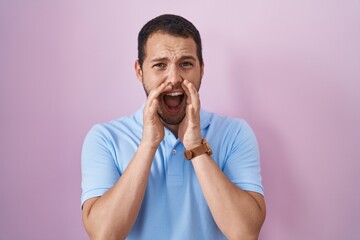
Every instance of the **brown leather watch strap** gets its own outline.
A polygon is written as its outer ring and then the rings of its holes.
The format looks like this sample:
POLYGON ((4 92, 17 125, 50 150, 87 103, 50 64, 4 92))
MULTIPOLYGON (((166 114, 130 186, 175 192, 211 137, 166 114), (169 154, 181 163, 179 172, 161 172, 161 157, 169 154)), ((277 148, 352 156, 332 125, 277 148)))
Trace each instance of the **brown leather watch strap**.
POLYGON ((197 156, 201 155, 206 153, 206 154, 210 155, 212 154, 212 150, 211 150, 210 146, 206 140, 207 139, 202 139, 201 145, 199 145, 199 146, 189 150, 186 150, 184 153, 186 159, 189 160, 190 160, 196 157, 197 156))

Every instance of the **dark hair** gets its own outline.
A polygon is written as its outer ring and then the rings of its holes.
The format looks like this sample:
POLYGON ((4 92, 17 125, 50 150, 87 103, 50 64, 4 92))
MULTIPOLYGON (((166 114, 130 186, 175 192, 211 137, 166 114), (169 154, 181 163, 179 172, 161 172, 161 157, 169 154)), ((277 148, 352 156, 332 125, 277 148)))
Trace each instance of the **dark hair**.
POLYGON ((201 65, 203 65, 202 51, 202 47, 200 33, 192 23, 186 19, 180 16, 169 14, 165 14, 157 17, 151 20, 144 25, 140 31, 138 35, 138 60, 142 68, 144 60, 146 56, 145 51, 145 46, 148 39, 152 34, 159 31, 168 34, 175 36, 179 36, 187 38, 188 36, 192 37, 196 44, 197 48, 197 56, 201 65))

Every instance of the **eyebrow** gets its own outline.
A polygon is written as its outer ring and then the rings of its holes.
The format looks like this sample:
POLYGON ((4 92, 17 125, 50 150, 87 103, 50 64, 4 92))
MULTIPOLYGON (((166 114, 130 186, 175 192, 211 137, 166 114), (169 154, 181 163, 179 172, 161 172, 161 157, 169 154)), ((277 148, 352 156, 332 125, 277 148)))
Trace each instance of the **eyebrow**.
POLYGON ((181 60, 185 60, 190 59, 196 61, 196 58, 194 56, 188 55, 190 56, 183 56, 179 59, 181 60))
POLYGON ((156 58, 151 60, 151 62, 161 62, 169 59, 166 57, 162 57, 164 58, 156 58))
MULTIPOLYGON (((196 61, 196 58, 195 57, 190 55, 187 55, 185 56, 180 57, 179 61, 180 60, 185 60, 189 59, 195 61, 196 61)), ((151 62, 160 62, 168 60, 170 58, 164 57, 160 57, 162 58, 156 58, 151 60, 151 62)))

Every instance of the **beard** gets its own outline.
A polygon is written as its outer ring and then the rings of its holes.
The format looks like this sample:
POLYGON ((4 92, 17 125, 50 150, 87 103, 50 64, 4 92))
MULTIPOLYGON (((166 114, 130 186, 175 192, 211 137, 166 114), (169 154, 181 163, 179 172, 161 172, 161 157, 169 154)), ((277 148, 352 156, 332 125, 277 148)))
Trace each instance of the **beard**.
MULTIPOLYGON (((164 111, 164 107, 159 104, 158 111, 158 115, 163 122, 164 123, 170 125, 179 125, 185 117, 186 114, 186 104, 184 104, 185 108, 181 109, 179 113, 175 115, 171 114, 169 114, 165 109, 164 111)), ((184 101, 186 101, 185 99, 184 101)))

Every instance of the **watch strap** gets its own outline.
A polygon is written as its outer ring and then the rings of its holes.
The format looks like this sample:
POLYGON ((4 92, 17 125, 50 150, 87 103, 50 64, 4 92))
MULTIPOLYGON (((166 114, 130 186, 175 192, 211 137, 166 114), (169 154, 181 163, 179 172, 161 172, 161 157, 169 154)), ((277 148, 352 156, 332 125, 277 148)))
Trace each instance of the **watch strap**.
POLYGON ((205 154, 211 155, 212 153, 212 151, 206 139, 202 139, 201 145, 198 146, 192 149, 188 150, 187 149, 184 153, 185 158, 188 160, 190 160, 198 156, 207 153, 205 154))

